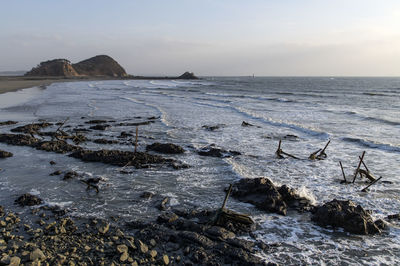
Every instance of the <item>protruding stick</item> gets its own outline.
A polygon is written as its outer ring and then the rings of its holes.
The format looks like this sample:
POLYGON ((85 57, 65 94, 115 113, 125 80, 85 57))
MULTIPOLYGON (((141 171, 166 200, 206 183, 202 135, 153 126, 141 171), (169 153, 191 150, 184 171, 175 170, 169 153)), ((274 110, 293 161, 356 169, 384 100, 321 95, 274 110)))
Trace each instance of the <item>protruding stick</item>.
POLYGON ((227 192, 226 193, 224 201, 221 208, 223 210, 225 208, 227 201, 232 189, 232 184, 230 184, 230 185, 227 192))
POLYGON ((341 161, 339 161, 339 162, 341 169, 342 173, 345 183, 347 183, 346 177, 345 174, 341 161))
POLYGON ((354 175, 352 183, 354 183, 356 179, 357 175, 363 160, 365 153, 365 152, 364 150, 360 159, 360 161, 354 175))
POLYGON ((138 152, 137 151, 138 139, 138 127, 137 125, 136 130, 135 144, 135 148, 134 153, 138 152))
POLYGON ((279 141, 278 148, 276 152, 276 154, 279 159, 283 159, 284 157, 280 154, 282 153, 281 146, 281 138, 279 141))
POLYGON ((325 154, 325 151, 330 143, 331 140, 330 139, 322 150, 320 154, 320 155, 325 154))
POLYGON ((295 156, 285 152, 281 151, 281 153, 295 159, 299 159, 299 158, 295 156))
MULTIPOLYGON (((367 171, 368 172, 370 172, 368 168, 364 162, 363 160, 362 163, 363 165, 367 171)), ((360 161, 361 159, 361 157, 359 156, 360 161)))
POLYGON ((367 189, 378 181, 383 177, 381 175, 379 178, 372 182, 366 187, 361 190, 363 192, 367 192, 367 189))

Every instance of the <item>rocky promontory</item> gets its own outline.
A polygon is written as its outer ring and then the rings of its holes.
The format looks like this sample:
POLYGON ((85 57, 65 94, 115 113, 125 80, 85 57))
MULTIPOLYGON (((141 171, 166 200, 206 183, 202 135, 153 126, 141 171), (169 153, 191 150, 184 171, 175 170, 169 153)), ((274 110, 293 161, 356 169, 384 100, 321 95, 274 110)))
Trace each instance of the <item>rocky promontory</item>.
POLYGON ((126 77, 128 76, 123 67, 119 63, 109 56, 105 55, 97 55, 97 56, 84 60, 75 64, 71 64, 70 60, 64 59, 56 59, 42 62, 36 67, 32 68, 32 70, 26 73, 25 76, 53 76, 76 77, 83 77, 87 76, 92 77, 98 76, 117 77, 126 77))

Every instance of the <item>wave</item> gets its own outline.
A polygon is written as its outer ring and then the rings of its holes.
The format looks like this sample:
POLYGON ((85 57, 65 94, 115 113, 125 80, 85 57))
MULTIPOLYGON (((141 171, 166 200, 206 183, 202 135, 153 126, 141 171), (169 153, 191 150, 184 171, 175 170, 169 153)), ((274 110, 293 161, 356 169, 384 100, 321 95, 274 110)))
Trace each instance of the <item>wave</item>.
POLYGON ((343 137, 342 140, 348 142, 357 144, 361 146, 370 148, 377 149, 385 151, 396 152, 400 152, 400 147, 396 146, 394 146, 391 144, 384 143, 380 143, 372 141, 359 138, 345 137, 343 137))
POLYGON ((243 115, 250 119, 258 121, 265 124, 280 127, 288 128, 305 134, 324 139, 328 139, 330 137, 329 133, 325 132, 321 132, 314 129, 306 128, 300 125, 279 121, 275 121, 270 118, 262 117, 247 110, 243 108, 224 105, 216 105, 208 103, 194 102, 195 104, 199 105, 212 107, 216 108, 229 109, 235 112, 243 115))
POLYGON ((382 118, 364 115, 355 111, 343 111, 331 110, 328 109, 323 111, 325 112, 337 114, 343 114, 353 116, 355 116, 363 120, 372 121, 393 126, 398 126, 400 125, 400 121, 395 121, 382 118))

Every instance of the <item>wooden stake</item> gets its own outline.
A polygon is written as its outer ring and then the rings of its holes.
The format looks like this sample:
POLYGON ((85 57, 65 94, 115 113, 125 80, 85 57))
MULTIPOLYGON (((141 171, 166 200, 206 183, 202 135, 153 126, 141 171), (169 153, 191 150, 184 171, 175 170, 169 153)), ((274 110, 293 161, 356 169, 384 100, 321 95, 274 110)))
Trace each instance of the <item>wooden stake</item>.
POLYGON ((360 159, 360 161, 355 172, 352 183, 354 183, 356 179, 357 175, 359 171, 359 169, 363 160, 365 153, 365 152, 364 150, 360 159))
POLYGON ((232 190, 232 184, 230 184, 230 185, 227 192, 226 193, 223 204, 222 205, 221 209, 222 211, 225 207, 229 196, 232 190))
MULTIPOLYGON (((367 171, 368 173, 369 171, 369 170, 365 163, 364 162, 363 160, 362 163, 363 165, 367 171)), ((361 157, 359 156, 360 161, 361 159, 361 157)))
POLYGON ((284 157, 280 154, 282 153, 281 146, 281 138, 279 141, 278 148, 276 152, 276 154, 279 159, 283 159, 284 157))
POLYGON ((366 187, 361 190, 363 192, 367 192, 367 189, 378 181, 382 178, 382 176, 380 177, 374 181, 372 182, 366 187))
POLYGON ((135 144, 135 148, 134 153, 138 152, 137 151, 138 137, 138 126, 136 126, 136 133, 135 144))
POLYGON ((345 174, 341 161, 339 161, 339 162, 341 169, 342 173, 345 183, 347 183, 346 177, 345 174))
POLYGON ((281 152, 281 153, 295 159, 299 159, 299 158, 295 156, 282 151, 281 152))
POLYGON ((319 159, 326 158, 327 156, 325 152, 325 151, 330 143, 331 140, 330 139, 322 150, 318 155, 317 158, 319 159))

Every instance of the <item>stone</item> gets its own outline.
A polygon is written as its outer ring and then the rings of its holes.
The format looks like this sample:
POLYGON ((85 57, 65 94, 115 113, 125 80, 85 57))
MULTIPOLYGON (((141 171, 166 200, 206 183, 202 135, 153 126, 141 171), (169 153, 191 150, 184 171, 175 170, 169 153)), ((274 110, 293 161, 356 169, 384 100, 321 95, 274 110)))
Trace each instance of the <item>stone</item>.
POLYGON ((158 152, 166 154, 181 154, 185 152, 185 150, 181 147, 177 145, 170 143, 159 143, 157 142, 146 146, 146 150, 149 151, 149 150, 158 152))
POLYGON ((170 262, 169 257, 167 255, 163 255, 162 260, 164 264, 164 265, 168 265, 170 262))
POLYGON ((381 229, 383 229, 384 224, 378 221, 374 222, 369 212, 365 210, 360 206, 349 200, 345 201, 335 199, 315 208, 313 215, 311 219, 319 225, 324 226, 341 227, 346 231, 351 233, 367 235, 381 233, 381 229))
POLYGON ((46 257, 42 251, 43 250, 37 249, 36 249, 30 253, 30 260, 32 261, 39 260, 39 261, 47 259, 46 258, 46 257))
POLYGON ((148 252, 150 253, 148 253, 151 258, 155 258, 157 255, 157 251, 153 249, 148 252))
POLYGON ((141 241, 139 240, 137 241, 139 249, 141 253, 146 254, 148 251, 148 246, 141 241))
POLYGON ((105 223, 105 224, 99 227, 98 231, 102 234, 106 234, 108 232, 110 224, 109 226, 109 223, 105 223))
POLYGON ((162 214, 158 216, 157 221, 157 222, 162 223, 172 223, 178 219, 179 217, 175 213, 171 212, 163 212, 162 214))
POLYGON ((8 152, 6 151, 0 150, 0 158, 4 158, 11 157, 14 155, 10 152, 8 152))
POLYGON ((120 245, 119 246, 118 244, 117 249, 119 253, 123 253, 128 251, 128 247, 126 245, 122 244, 120 245))
POLYGON ((123 252, 120 257, 120 261, 123 262, 127 261, 129 257, 129 256, 128 252, 123 252))
POLYGON ((38 197, 34 195, 27 193, 15 200, 15 204, 16 203, 23 207, 26 206, 32 206, 41 204, 44 201, 38 197))
POLYGON ((220 148, 216 148, 215 145, 210 145, 200 149, 197 153, 202 156, 207 156, 223 158, 230 157, 234 156, 241 155, 241 153, 236 151, 222 149, 220 148))
POLYGON ((13 256, 15 257, 11 257, 10 260, 9 266, 16 266, 20 265, 21 261, 21 259, 17 256, 13 256))

